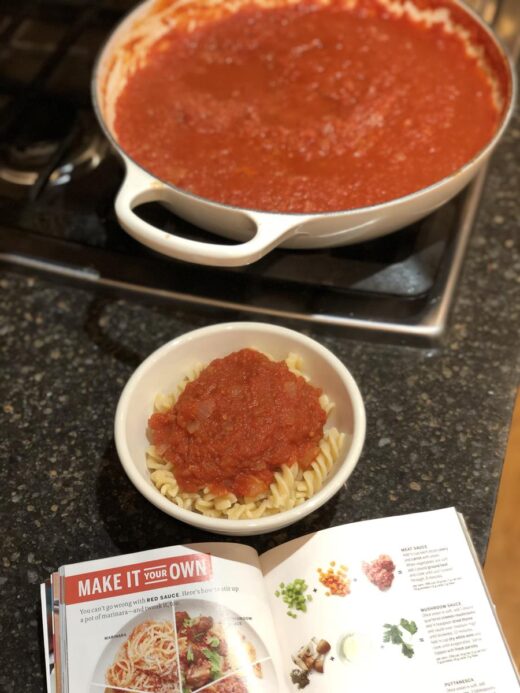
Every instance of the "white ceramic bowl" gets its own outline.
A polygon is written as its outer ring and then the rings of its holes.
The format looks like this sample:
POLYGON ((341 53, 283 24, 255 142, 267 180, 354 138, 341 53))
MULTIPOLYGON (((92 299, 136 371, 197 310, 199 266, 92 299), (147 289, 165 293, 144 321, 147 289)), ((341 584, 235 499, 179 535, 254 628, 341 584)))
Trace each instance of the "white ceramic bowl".
POLYGON ((115 440, 119 457, 128 476, 137 489, 159 509, 184 522, 215 533, 234 535, 250 535, 274 531, 298 521, 324 504, 341 489, 357 464, 365 439, 365 412, 361 395, 354 379, 342 362, 327 349, 314 340, 293 330, 265 323, 249 322, 235 322, 215 325, 195 330, 170 341, 150 355, 131 376, 120 397, 115 417, 115 440), (335 404, 326 424, 326 428, 333 426, 348 434, 345 448, 323 486, 315 495, 294 509, 254 520, 230 520, 223 518, 213 518, 181 508, 163 496, 150 479, 146 465, 145 452, 149 444, 146 435, 148 417, 152 414, 155 395, 160 392, 165 394, 174 391, 175 387, 197 362, 206 364, 216 358, 221 357, 245 347, 255 347, 268 353, 278 360, 284 360, 291 351, 303 356, 303 370, 311 378, 311 383, 321 388, 335 404))

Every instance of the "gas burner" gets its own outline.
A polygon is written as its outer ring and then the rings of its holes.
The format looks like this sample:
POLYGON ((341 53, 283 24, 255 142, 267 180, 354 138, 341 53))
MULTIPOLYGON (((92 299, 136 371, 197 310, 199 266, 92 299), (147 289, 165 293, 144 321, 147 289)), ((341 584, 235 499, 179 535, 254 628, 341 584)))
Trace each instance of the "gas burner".
POLYGON ((109 151, 109 145, 106 139, 98 131, 84 136, 81 140, 64 158, 63 162, 56 168, 52 172, 48 180, 48 184, 52 186, 59 186, 68 183, 89 173, 98 167, 109 151))
POLYGON ((47 184, 53 186, 62 185, 95 169, 103 159, 109 148, 106 140, 99 132, 90 114, 85 113, 66 103, 53 98, 45 97, 24 109, 23 119, 10 128, 9 136, 0 151, 0 184, 25 187, 30 190, 32 198, 47 184))

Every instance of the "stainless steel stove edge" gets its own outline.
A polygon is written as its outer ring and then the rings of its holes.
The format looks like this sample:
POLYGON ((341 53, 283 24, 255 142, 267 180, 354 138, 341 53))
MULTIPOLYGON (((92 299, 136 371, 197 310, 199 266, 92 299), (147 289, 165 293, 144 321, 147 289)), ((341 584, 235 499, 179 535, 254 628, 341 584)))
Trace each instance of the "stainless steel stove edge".
POLYGON ((449 315, 468 242, 470 237, 487 172, 487 167, 481 171, 472 184, 462 215, 463 223, 453 255, 451 264, 443 277, 438 278, 438 293, 417 321, 408 323, 366 319, 330 314, 304 314, 297 312, 239 304, 232 301, 203 298, 190 294, 132 284, 104 277, 92 269, 60 264, 49 260, 42 260, 14 252, 0 252, 0 262, 6 264, 53 275, 77 282, 86 283, 118 293, 138 295, 152 299, 181 302, 216 309, 222 309, 285 320, 305 321, 318 325, 340 328, 373 339, 383 339, 410 344, 432 345, 438 342, 446 331, 449 315))

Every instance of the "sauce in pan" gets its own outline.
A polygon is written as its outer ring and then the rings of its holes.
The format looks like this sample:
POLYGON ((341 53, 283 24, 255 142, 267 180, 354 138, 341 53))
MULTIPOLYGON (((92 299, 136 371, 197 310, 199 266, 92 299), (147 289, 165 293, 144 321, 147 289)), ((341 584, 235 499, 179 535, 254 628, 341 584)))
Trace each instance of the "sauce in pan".
POLYGON ((469 161, 494 136, 501 114, 493 99, 492 84, 475 58, 469 56, 461 38, 437 24, 431 26, 391 14, 375 0, 360 0, 348 10, 335 1, 325 7, 307 0, 284 8, 260 9, 252 5, 189 32, 179 28, 171 30, 151 48, 146 63, 131 76, 116 105, 115 128, 120 145, 134 160, 156 176, 203 197, 241 207, 282 212, 322 212, 366 206, 403 196, 439 181, 469 161))

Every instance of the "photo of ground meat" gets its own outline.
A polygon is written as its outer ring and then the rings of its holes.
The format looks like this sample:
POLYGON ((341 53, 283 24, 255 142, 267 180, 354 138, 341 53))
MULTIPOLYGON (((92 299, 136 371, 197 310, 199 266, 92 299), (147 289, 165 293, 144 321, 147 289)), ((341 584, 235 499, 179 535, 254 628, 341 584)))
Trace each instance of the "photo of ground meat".
POLYGON ((381 591, 388 591, 392 585, 394 578, 395 565, 390 556, 382 553, 379 557, 372 561, 362 563, 362 568, 364 573, 370 582, 374 585, 381 591))

